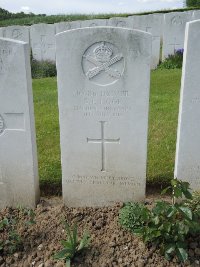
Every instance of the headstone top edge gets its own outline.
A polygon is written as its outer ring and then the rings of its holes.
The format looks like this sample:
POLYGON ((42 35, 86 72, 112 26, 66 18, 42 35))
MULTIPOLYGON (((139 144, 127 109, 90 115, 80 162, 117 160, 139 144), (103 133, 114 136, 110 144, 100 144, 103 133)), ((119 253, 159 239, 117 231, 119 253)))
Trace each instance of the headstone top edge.
POLYGON ((24 28, 28 28, 31 26, 25 25, 17 25, 19 24, 15 25, 2 26, 2 28, 10 28, 17 27, 24 28))
POLYGON ((200 19, 195 20, 191 21, 190 21, 185 24, 189 26, 191 25, 192 27, 193 24, 197 24, 200 23, 200 19))
POLYGON ((188 10, 190 11, 177 11, 165 13, 162 15, 167 16, 165 17, 172 15, 170 16, 174 15, 172 16, 177 15, 185 15, 189 14, 193 12, 193 10, 188 10))
POLYGON ((27 45, 29 43, 26 42, 14 39, 7 38, 1 37, 0 36, 0 40, 3 41, 11 42, 17 44, 27 45))
POLYGON ((37 24, 33 24, 29 27, 34 27, 39 26, 37 27, 46 26, 50 26, 55 27, 55 23, 35 23, 37 24))
POLYGON ((124 31, 128 32, 128 31, 136 34, 139 33, 145 36, 153 37, 152 36, 152 34, 141 30, 128 28, 124 27, 120 27, 106 26, 97 26, 93 27, 86 27, 73 29, 64 31, 64 32, 57 33, 55 36, 56 36, 56 39, 60 37, 70 33, 72 32, 87 31, 85 30, 89 31, 93 31, 103 29, 107 30, 110 29, 110 30, 112 29, 118 31, 124 31))
POLYGON ((93 18, 95 19, 91 19, 81 20, 81 22, 85 22, 94 21, 103 21, 108 19, 98 18, 93 18))

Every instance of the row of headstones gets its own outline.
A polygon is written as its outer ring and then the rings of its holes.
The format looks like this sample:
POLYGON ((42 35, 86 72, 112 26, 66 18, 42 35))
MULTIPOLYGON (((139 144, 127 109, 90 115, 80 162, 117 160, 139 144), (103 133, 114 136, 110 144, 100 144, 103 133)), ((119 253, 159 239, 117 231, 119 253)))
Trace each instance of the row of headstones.
MULTIPOLYGON (((56 54, 58 77, 58 88, 62 175, 63 197, 65 203, 70 206, 94 206, 111 205, 117 201, 141 201, 145 196, 149 93, 150 81, 151 35, 145 32, 122 28, 104 27, 94 27, 65 32, 56 36, 56 54)), ((33 207, 39 198, 39 188, 36 145, 30 64, 29 47, 27 43, 0 38, 0 47, 1 64, 0 73, 0 207, 19 205, 33 207)), ((184 60, 180 108, 175 176, 190 182, 193 189, 200 189, 200 105, 199 75, 200 59, 199 53, 200 41, 200 21, 187 23, 184 60)))
POLYGON ((152 50, 151 69, 155 69, 160 61, 160 53, 161 43, 163 43, 162 50, 162 59, 165 59, 169 55, 173 54, 178 49, 182 49, 184 44, 185 27, 186 23, 193 20, 200 19, 200 11, 196 10, 195 11, 179 12, 174 12, 166 14, 156 14, 131 16, 127 18, 114 17, 110 19, 100 19, 80 21, 64 22, 52 24, 37 24, 30 27, 22 26, 11 26, 0 29, 0 37, 15 39, 30 43, 32 51, 33 58, 40 61, 45 60, 55 61, 55 34, 68 30, 73 29, 87 27, 102 26, 123 27, 142 30, 150 33, 153 35, 152 42, 152 50))

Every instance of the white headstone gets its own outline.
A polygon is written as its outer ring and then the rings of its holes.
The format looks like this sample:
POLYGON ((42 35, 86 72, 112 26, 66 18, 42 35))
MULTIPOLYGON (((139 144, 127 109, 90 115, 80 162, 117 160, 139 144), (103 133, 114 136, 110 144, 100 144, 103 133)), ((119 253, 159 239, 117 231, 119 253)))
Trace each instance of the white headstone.
POLYGON ((35 135, 32 90, 32 86, 30 64, 29 45, 23 42, 0 38, 0 208, 8 206, 16 206, 21 205, 23 206, 34 207, 39 197, 38 171, 37 164, 36 139, 35 135))
POLYGON ((0 37, 3 37, 3 28, 0 28, 0 37))
POLYGON ((173 55, 177 49, 183 49, 184 45, 185 31, 185 27, 186 23, 192 20, 192 16, 193 12, 191 11, 187 11, 189 12, 172 12, 167 14, 166 13, 164 17, 163 34, 163 42, 162 59, 166 59, 169 55, 173 55))
POLYGON ((152 52, 151 65, 151 69, 155 69, 158 65, 160 60, 160 53, 161 41, 162 33, 163 19, 163 15, 161 14, 149 14, 151 15, 131 16, 128 18, 131 19, 133 24, 133 28, 136 29, 144 31, 152 34, 152 52))
POLYGON ((143 31, 151 33, 154 37, 162 37, 163 25, 164 15, 162 14, 148 14, 150 15, 133 16, 129 17, 133 22, 133 27, 134 29, 138 29, 143 31))
POLYGON ((70 21, 68 22, 64 21, 66 22, 55 23, 56 30, 56 34, 62 32, 69 30, 76 29, 76 28, 80 28, 81 22, 79 21, 70 21))
POLYGON ((200 18, 200 10, 194 10, 193 13, 192 17, 194 21, 195 20, 199 20, 200 18))
POLYGON ((31 26, 30 29, 30 35, 32 52, 33 58, 36 60, 41 61, 45 60, 50 61, 55 61, 55 25, 51 24, 45 24, 41 23, 43 24, 36 24, 31 26))
POLYGON ((152 36, 152 49, 151 64, 151 69, 156 69, 160 61, 160 52, 161 44, 161 40, 159 36, 152 36))
POLYGON ((3 37, 6 38, 22 41, 29 43, 30 43, 29 32, 29 27, 25 26, 14 25, 16 26, 12 26, 4 27, 3 30, 3 37))
POLYGON ((96 206, 111 205, 117 201, 139 201, 145 198, 147 143, 148 115, 150 68, 151 46, 151 35, 146 33, 129 29, 108 27, 94 27, 78 29, 56 35, 56 53, 58 76, 58 84, 62 164, 63 194, 64 202, 70 206, 96 206))
POLYGON ((95 19, 91 20, 85 20, 81 21, 81 25, 82 29, 84 27, 91 27, 102 26, 106 26, 107 24, 107 20, 105 19, 95 19))
POLYGON ((130 28, 132 29, 133 27, 132 20, 127 17, 113 17, 109 19, 108 20, 107 25, 110 26, 115 27, 130 28))
POLYGON ((181 94, 180 99, 179 118, 177 140, 176 156, 175 169, 175 177, 182 180, 187 181, 191 184, 191 188, 195 190, 200 190, 200 87, 199 89, 200 81, 200 77, 199 73, 200 65, 199 49, 200 45, 200 20, 187 23, 186 27, 185 50, 184 55, 182 77, 181 94))

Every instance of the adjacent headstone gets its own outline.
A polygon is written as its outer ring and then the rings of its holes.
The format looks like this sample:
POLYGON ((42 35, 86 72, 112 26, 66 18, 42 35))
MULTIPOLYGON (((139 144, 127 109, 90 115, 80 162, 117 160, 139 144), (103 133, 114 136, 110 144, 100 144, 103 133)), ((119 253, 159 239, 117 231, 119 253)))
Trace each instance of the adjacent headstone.
POLYGON ((81 21, 81 25, 82 29, 84 27, 93 27, 102 26, 106 26, 107 24, 107 20, 105 19, 96 19, 92 20, 87 20, 81 21))
POLYGON ((193 14, 192 16, 193 20, 197 20, 200 19, 200 10, 195 10, 194 9, 193 14))
POLYGON ((5 27, 2 29, 3 33, 3 37, 6 38, 22 41, 29 43, 30 43, 29 32, 29 27, 25 26, 24 26, 14 25, 16 26, 11 26, 5 27))
POLYGON ((162 38, 163 27, 164 15, 162 14, 148 14, 150 15, 132 16, 128 17, 133 21, 133 27, 134 29, 138 29, 143 31, 151 33, 154 37, 158 37, 162 38))
POLYGON ((45 60, 50 61, 55 61, 55 25, 49 24, 35 24, 30 27, 30 35, 32 52, 33 58, 36 60, 41 61, 45 60))
POLYGON ((200 108, 200 92, 199 88, 200 80, 199 72, 200 64, 199 50, 200 44, 200 20, 187 23, 186 28, 185 45, 184 50, 185 48, 183 63, 182 79, 181 90, 180 105, 179 110, 179 119, 177 139, 176 155, 175 170, 175 177, 182 180, 187 181, 191 184, 191 188, 195 190, 200 190, 200 132, 199 128, 200 108))
POLYGON ((107 24, 108 26, 117 27, 126 28, 130 28, 132 29, 133 27, 132 20, 128 18, 120 17, 113 17, 109 19, 107 24))
POLYGON ((56 36, 56 52, 58 79, 59 109, 61 142, 63 193, 64 202, 69 206, 96 206, 111 205, 117 201, 139 201, 145 198, 146 170, 147 144, 148 114, 150 70, 151 46, 151 35, 140 31, 114 27, 93 27, 79 29, 62 33, 56 36))
POLYGON ((76 29, 76 28, 80 28, 81 26, 81 22, 79 21, 75 21, 65 22, 67 21, 63 22, 57 23, 54 24, 56 29, 56 34, 62 32, 69 30, 76 29))
POLYGON ((151 65, 151 69, 155 69, 158 65, 160 60, 160 53, 161 41, 162 33, 163 19, 163 15, 161 14, 149 14, 151 15, 131 16, 128 18, 131 19, 133 24, 133 28, 136 29, 151 33, 153 37, 152 40, 152 52, 151 65))
POLYGON ((0 28, 0 37, 3 37, 3 28, 0 28))
POLYGON ((152 49, 151 64, 151 69, 156 69, 160 61, 160 52, 161 44, 161 40, 159 36, 152 36, 152 49))
POLYGON ((163 36, 163 43, 162 58, 163 60, 169 56, 169 55, 173 55, 178 49, 183 49, 184 45, 185 31, 185 24, 193 19, 192 17, 193 13, 192 11, 187 11, 189 12, 172 12, 164 15, 163 36))
POLYGON ((196 190, 200 190, 200 92, 199 88, 200 80, 199 72, 200 64, 199 50, 200 44, 200 20, 187 23, 186 29, 185 47, 182 76, 181 92, 179 114, 179 118, 177 140, 176 154, 175 169, 175 177, 182 180, 187 181, 190 183, 192 189, 196 190))
POLYGON ((0 208, 3 208, 7 206, 20 206, 34 207, 39 197, 38 169, 37 164, 36 141, 34 125, 34 116, 33 107, 32 88, 30 64, 29 45, 23 42, 0 38, 0 208))

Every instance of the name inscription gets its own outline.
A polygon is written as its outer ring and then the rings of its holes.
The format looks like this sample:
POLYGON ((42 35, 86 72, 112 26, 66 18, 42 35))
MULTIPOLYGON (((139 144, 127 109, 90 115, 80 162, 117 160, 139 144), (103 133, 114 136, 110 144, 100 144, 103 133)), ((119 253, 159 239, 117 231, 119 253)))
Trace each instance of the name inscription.
POLYGON ((131 93, 127 90, 98 90, 100 91, 94 90, 79 90, 75 91, 73 96, 75 97, 78 104, 73 106, 73 111, 81 114, 85 117, 91 116, 110 117, 110 116, 115 117, 120 117, 124 115, 131 110, 131 106, 127 104, 130 94, 131 93))
POLYGON ((70 184, 86 184, 101 185, 124 186, 132 186, 140 188, 142 184, 138 181, 140 179, 132 177, 125 176, 127 177, 121 176, 115 176, 117 177, 111 176, 106 176, 102 175, 98 176, 94 175, 95 176, 76 175, 71 175, 73 176, 65 180, 65 183, 70 184))

